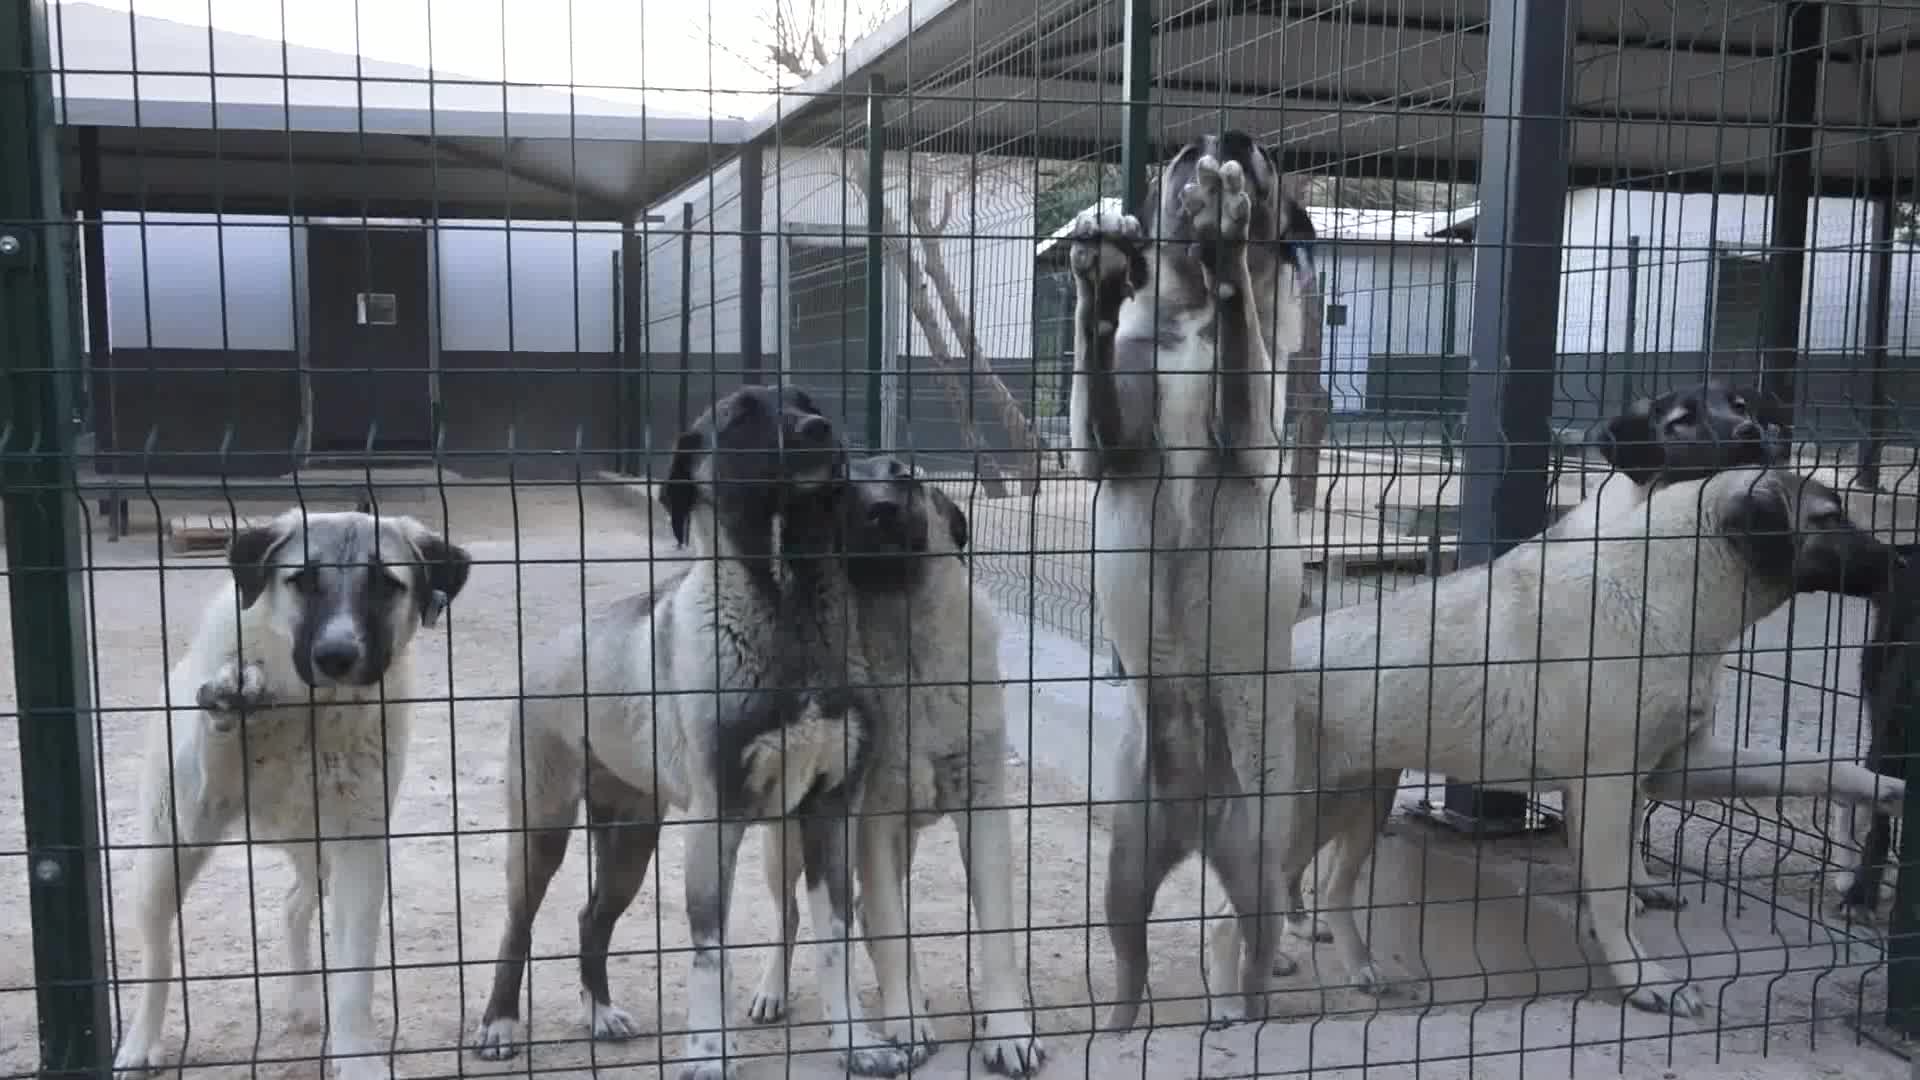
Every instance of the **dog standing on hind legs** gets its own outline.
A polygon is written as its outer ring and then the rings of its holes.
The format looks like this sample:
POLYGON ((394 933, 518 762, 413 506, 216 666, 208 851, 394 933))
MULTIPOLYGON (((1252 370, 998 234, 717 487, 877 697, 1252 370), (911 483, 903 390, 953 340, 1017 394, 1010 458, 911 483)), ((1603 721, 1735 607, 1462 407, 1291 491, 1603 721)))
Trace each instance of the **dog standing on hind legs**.
POLYGON ((372 1030, 371 999, 387 864, 385 834, 405 770, 413 693, 410 644, 418 628, 431 626, 468 579, 469 555, 410 517, 288 511, 263 526, 238 531, 229 543, 230 581, 210 599, 186 655, 168 675, 170 716, 152 724, 141 793, 146 848, 137 857, 134 908, 145 982, 133 1022, 116 1053, 116 1070, 158 1066, 158 1039, 173 975, 173 931, 182 901, 218 843, 245 817, 250 840, 283 848, 291 858, 296 880, 282 910, 295 982, 295 1021, 317 1020, 319 980, 309 938, 323 891, 328 901, 328 960, 344 970, 329 977, 327 1052, 343 1080, 375 1080, 389 1071, 372 1030))
POLYGON ((1291 630, 1300 603, 1302 571, 1289 493, 1281 478, 1285 355, 1299 348, 1312 221, 1283 191, 1277 159, 1240 131, 1190 141, 1165 168, 1149 192, 1146 222, 1096 207, 1082 213, 1073 227, 1071 257, 1077 288, 1075 358, 1071 405, 1072 457, 1080 474, 1097 482, 1093 515, 1096 595, 1133 691, 1110 848, 1106 908, 1116 960, 1119 998, 1106 1026, 1119 1031, 1133 1026, 1147 981, 1147 921, 1165 876, 1197 851, 1218 873, 1243 926, 1247 949, 1239 996, 1215 1000, 1215 1018, 1231 1021, 1264 1009, 1264 988, 1277 957, 1279 920, 1267 911, 1299 911, 1298 877, 1310 855, 1259 838, 1289 839, 1305 753, 1292 715, 1291 630))

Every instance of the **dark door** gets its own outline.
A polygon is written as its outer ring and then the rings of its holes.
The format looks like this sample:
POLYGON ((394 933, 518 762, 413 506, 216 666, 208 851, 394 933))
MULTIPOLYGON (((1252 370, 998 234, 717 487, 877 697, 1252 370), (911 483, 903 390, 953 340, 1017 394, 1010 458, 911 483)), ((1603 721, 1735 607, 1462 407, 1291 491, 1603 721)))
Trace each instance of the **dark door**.
POLYGON ((427 450, 432 444, 432 411, 430 397, 428 235, 424 229, 379 227, 310 227, 306 236, 310 325, 313 449, 317 452, 355 452, 371 444, 378 450, 427 450))
POLYGON ((866 347, 865 259, 863 249, 790 244, 788 250, 788 283, 789 289, 788 378, 809 391, 823 410, 843 426, 848 441, 857 448, 867 445, 867 387, 869 362, 866 347))

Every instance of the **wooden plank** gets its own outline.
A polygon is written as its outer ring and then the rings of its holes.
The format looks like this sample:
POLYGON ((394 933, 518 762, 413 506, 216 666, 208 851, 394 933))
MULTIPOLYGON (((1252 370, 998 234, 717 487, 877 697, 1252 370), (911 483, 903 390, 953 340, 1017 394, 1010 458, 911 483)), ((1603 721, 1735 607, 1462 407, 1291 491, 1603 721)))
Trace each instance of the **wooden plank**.
POLYGON ((172 517, 167 524, 167 536, 170 551, 180 554, 216 554, 224 551, 237 524, 239 529, 251 528, 265 523, 271 519, 242 516, 235 522, 229 520, 225 514, 191 513, 172 517))

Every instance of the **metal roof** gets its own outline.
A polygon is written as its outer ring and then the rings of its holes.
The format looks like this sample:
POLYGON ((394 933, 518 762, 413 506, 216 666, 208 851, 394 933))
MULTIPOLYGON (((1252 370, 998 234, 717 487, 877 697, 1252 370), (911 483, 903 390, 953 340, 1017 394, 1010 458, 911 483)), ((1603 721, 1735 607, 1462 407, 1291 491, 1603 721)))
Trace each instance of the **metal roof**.
POLYGON ((57 119, 65 126, 63 180, 76 195, 81 181, 80 128, 98 128, 103 204, 108 209, 331 215, 623 219, 645 205, 649 177, 659 172, 698 175, 723 161, 746 128, 744 120, 675 114, 562 88, 483 81, 78 2, 49 9, 57 119))
MULTIPOLYGON (((1471 183, 1477 176, 1489 33, 1487 0, 1177 0, 1164 6, 1155 40, 1154 130, 1170 145, 1201 131, 1237 125, 1279 145, 1295 171, 1471 183)), ((918 0, 830 67, 787 93, 747 125, 746 138, 786 144, 859 146, 866 140, 861 96, 870 76, 880 75, 895 95, 886 110, 887 143, 900 148, 1073 159, 1117 156, 1122 127, 1123 3, 1118 0, 918 0)), ((1773 146, 1775 89, 1782 75, 1782 5, 1774 0, 1573 0, 1569 110, 1570 182, 1575 186, 1639 185, 1679 190, 1763 191, 1773 146)), ((1829 193, 1859 194, 1876 181, 1912 183, 1919 169, 1920 80, 1910 76, 1909 55, 1920 51, 1920 12, 1909 6, 1830 3, 1813 157, 1817 187, 1829 193)), ((660 175, 655 190, 663 194, 693 177, 660 175)))

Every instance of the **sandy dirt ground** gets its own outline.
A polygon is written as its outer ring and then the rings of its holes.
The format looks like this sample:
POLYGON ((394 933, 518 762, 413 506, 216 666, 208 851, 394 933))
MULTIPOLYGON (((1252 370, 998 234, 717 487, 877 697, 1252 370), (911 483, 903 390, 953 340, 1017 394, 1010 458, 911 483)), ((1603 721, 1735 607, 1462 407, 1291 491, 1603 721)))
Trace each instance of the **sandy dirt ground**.
MULTIPOLYGON (((1275 1013, 1300 1021, 1204 1035, 1192 1026, 1115 1040, 1056 1033, 1049 1075, 1277 1075, 1313 1069, 1336 1075, 1407 1076, 1421 1057, 1420 1076, 1556 1074, 1722 1056, 1853 1038, 1836 1027, 1879 991, 1874 948, 1807 916, 1824 858, 1803 809, 1790 826, 1755 827, 1752 816, 1657 817, 1654 846, 1738 889, 1696 881, 1689 914, 1649 919, 1647 944, 1721 984, 1708 1021, 1680 1024, 1627 1012, 1604 990, 1574 1003, 1587 981, 1573 938, 1565 852, 1555 840, 1515 842, 1493 855, 1421 826, 1399 825, 1381 855, 1413 870, 1373 875, 1375 946, 1389 965, 1434 978, 1417 999, 1379 1005, 1350 991, 1309 991, 1305 975, 1284 982, 1275 1013), (1799 852, 1778 855, 1787 835, 1799 852)), ((482 1009, 503 909, 505 715, 524 653, 537 642, 575 631, 580 608, 645 585, 648 554, 670 546, 630 504, 599 493, 484 487, 387 507, 440 524, 477 558, 471 582, 441 627, 419 640, 422 691, 450 699, 420 708, 407 783, 393 825, 391 912, 375 1009, 376 1025, 394 1034, 396 1072, 407 1077, 646 1068, 679 1052, 678 1035, 599 1045, 584 1040, 574 974, 575 915, 587 892, 588 860, 579 834, 537 920, 527 1016, 536 1045, 508 1064, 483 1063, 461 1050, 482 1009)), ((164 1040, 197 1077, 319 1078, 317 1034, 287 1031, 280 999, 287 960, 277 912, 290 877, 276 853, 231 848, 216 858, 185 905, 187 993, 175 992, 164 1040)), ((1029 913, 1028 984, 1044 1030, 1085 1033, 1114 982, 1101 916, 1106 836, 1083 777, 1022 760, 1013 771, 1015 907, 1029 913)), ((112 545, 98 532, 91 547, 103 802, 109 844, 135 841, 138 754, 173 651, 177 656, 221 561, 164 554, 151 522, 136 514, 134 535, 112 545)), ((943 1045, 924 1075, 966 1076, 969 984, 965 895, 952 830, 940 827, 923 840, 910 884, 910 922, 943 1045)), ((680 880, 682 838, 669 827, 653 874, 614 939, 613 993, 650 1033, 682 1026, 686 936, 680 880)), ((35 1064, 33 981, 15 725, 0 725, 0 912, 0 1056, 0 1078, 29 1072, 35 1064)), ((1190 863, 1163 891, 1153 932, 1154 1025, 1191 1025, 1201 1017, 1200 914, 1215 907, 1218 888, 1190 863)), ((793 1026, 749 1030, 741 1049, 770 1056, 747 1075, 828 1075, 811 949, 800 948, 794 966, 793 1026)), ((1721 707, 1768 718, 1752 734, 1810 730, 1794 716, 1813 715, 1822 734, 1843 728, 1837 696, 1818 689, 1791 702, 1767 679, 1721 707)), ((761 887, 761 835, 744 848, 732 929, 735 943, 774 941, 779 917, 761 887)), ((132 851, 109 852, 116 974, 136 977, 138 954, 124 909, 132 851)), ((1856 649, 1830 649, 1794 663, 1796 681, 1850 686, 1856 649)), ((766 953, 748 946, 734 955, 729 987, 741 1015, 766 953)), ((1857 642, 1865 621, 1856 607, 1831 617, 1837 636, 1857 642)), ((879 1005, 864 955, 854 968, 870 1010, 879 1005)), ((1824 622, 1801 618, 1791 637, 1819 642, 1824 622)), ((116 1022, 135 1002, 131 985, 117 991, 116 1022)), ((1021 722, 1069 723, 1030 705, 1021 722)))

